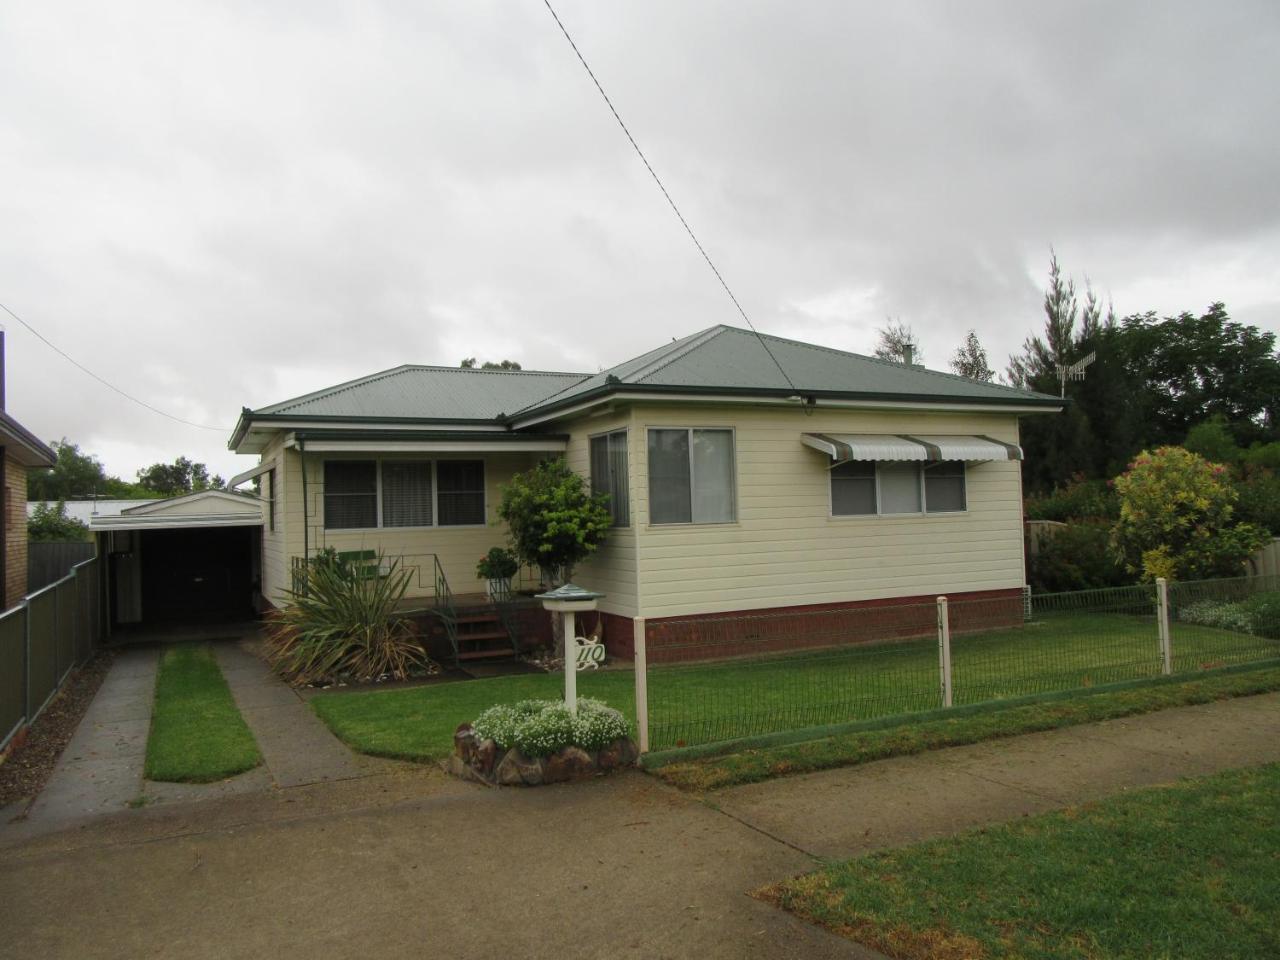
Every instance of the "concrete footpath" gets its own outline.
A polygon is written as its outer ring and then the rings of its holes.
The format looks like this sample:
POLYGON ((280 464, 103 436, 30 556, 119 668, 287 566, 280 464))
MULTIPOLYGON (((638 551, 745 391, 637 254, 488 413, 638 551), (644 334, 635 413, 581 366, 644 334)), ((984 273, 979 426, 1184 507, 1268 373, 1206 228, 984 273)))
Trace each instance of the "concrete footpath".
POLYGON ((868 958, 873 954, 749 897, 751 889, 815 867, 820 856, 846 856, 1038 812, 1124 790, 1233 767, 1280 761, 1280 695, 1264 695, 938 752, 719 792, 702 802, 635 771, 584 784, 495 791, 450 780, 432 768, 406 768, 361 779, 127 812, 65 832, 16 842, 0 832, 0 956, 32 958, 446 956, 452 958, 527 957, 868 958))

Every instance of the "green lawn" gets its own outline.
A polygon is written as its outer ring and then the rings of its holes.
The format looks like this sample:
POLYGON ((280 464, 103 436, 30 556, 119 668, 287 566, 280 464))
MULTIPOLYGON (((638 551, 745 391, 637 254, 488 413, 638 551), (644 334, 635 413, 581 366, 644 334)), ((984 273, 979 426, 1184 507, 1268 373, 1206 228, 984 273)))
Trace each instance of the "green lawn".
POLYGON ((156 685, 154 708, 145 762, 145 775, 149 780, 177 782, 212 782, 253 768, 261 764, 261 756, 252 735, 240 714, 210 649, 200 644, 184 644, 167 648, 162 655, 156 685))
POLYGON ((1223 960, 1280 957, 1280 767, 1270 765, 1133 793, 1009 824, 831 865, 818 872, 774 885, 757 895, 894 958, 1026 958, 1030 960, 1110 960, 1114 958, 1165 958, 1223 960))
MULTIPOLYGON (((940 706, 936 639, 928 638, 887 644, 857 645, 811 653, 651 668, 649 678, 651 748, 656 750, 929 710, 940 706)), ((954 703, 963 704, 1159 676, 1155 619, 1117 614, 1055 614, 1016 628, 953 637, 954 703)), ((386 691, 352 691, 315 697, 313 708, 340 738, 365 753, 414 760, 443 758, 451 750, 453 729, 493 704, 533 697, 559 697, 563 683, 560 675, 529 675, 386 691)), ((1280 657, 1280 642, 1180 623, 1174 627, 1175 662, 1180 672, 1280 657)), ((580 673, 579 693, 604 700, 631 716, 634 711, 634 678, 627 669, 580 673)))

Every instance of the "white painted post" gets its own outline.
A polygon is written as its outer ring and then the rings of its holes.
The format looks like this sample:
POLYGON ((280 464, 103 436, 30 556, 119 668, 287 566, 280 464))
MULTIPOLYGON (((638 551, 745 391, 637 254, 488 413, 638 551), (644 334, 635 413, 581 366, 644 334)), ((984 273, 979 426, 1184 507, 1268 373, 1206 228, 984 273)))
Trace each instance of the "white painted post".
POLYGON ((649 730, 647 688, 647 660, 645 618, 636 616, 633 621, 636 720, 638 732, 640 753, 647 753, 649 749, 649 730))
POLYGON ((1156 579, 1158 632, 1160 648, 1161 668, 1163 674, 1169 676, 1172 672, 1172 656, 1168 600, 1168 583, 1166 578, 1161 577, 1156 579))
POLYGON ((947 596, 938 596, 937 603, 939 656, 941 683, 942 704, 945 709, 953 706, 952 683, 952 672, 948 604, 947 596))
POLYGON ((564 641, 565 701, 571 713, 576 713, 577 705, 576 678, 577 672, 577 648, 575 614, 572 610, 566 610, 563 615, 564 641))

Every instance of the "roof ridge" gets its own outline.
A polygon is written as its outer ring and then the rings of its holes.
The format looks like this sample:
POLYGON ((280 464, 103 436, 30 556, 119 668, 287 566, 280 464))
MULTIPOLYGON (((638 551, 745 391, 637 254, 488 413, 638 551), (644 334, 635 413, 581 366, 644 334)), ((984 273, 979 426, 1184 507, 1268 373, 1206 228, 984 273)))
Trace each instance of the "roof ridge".
MULTIPOLYGON (((971 384, 977 384, 1019 394, 1038 393, 1038 391, 1024 389, 993 381, 983 381, 916 365, 909 367, 897 361, 892 361, 873 356, 779 336, 772 334, 760 334, 777 342, 790 344, 841 356, 853 357, 877 364, 892 367, 898 370, 907 370, 971 384)), ((752 331, 737 327, 730 328, 742 333, 753 336, 752 331)))
POLYGON ((729 328, 721 324, 705 329, 676 342, 675 347, 669 353, 634 372, 630 377, 636 382, 642 382, 666 367, 713 340, 729 328))
POLYGON ((400 364, 400 365, 360 377, 326 388, 281 401, 252 412, 259 413, 266 411, 278 413, 315 400, 337 396, 355 389, 384 380, 405 372, 416 370, 439 372, 452 372, 468 374, 504 374, 542 376, 567 376, 582 377, 580 373, 532 370, 488 369, 453 367, 419 364, 400 364))

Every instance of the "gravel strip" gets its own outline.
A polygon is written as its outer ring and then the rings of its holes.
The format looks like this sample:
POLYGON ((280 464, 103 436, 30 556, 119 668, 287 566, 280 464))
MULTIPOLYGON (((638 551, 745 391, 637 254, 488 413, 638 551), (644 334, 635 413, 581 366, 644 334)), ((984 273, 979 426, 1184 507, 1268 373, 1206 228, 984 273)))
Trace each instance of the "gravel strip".
POLYGON ((103 650, 72 675, 58 694, 28 731, 25 742, 11 752, 0 764, 0 809, 22 800, 29 801, 39 794, 106 676, 115 656, 114 651, 103 650))

